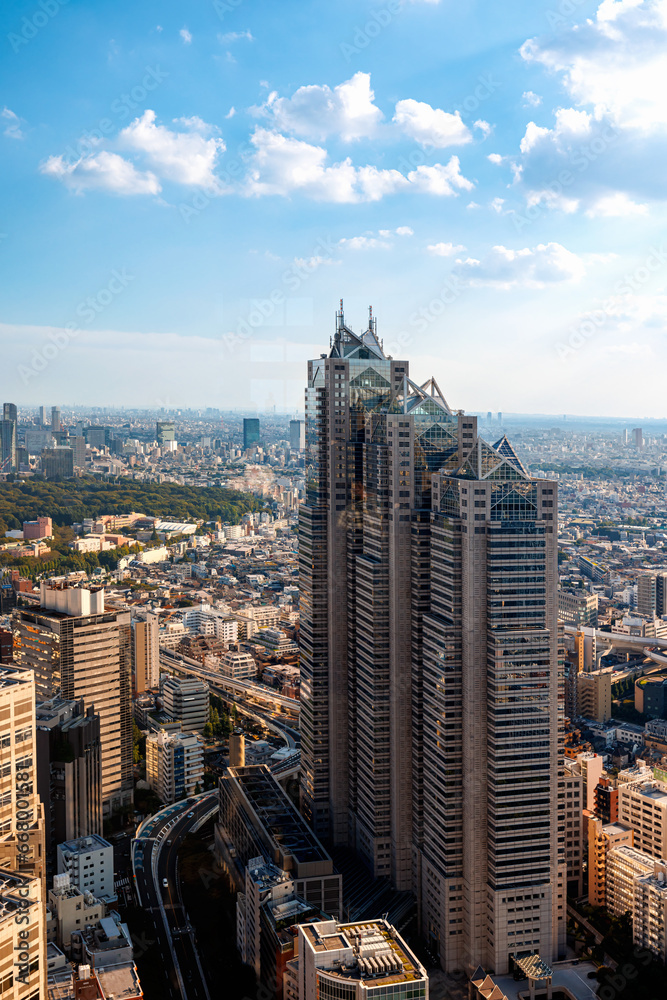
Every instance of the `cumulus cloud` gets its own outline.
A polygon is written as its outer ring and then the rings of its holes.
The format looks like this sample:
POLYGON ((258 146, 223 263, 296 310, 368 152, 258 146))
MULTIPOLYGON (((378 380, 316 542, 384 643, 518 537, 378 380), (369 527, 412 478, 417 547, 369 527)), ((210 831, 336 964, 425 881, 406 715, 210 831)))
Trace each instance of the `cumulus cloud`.
POLYGON ((192 40, 192 35, 189 30, 184 26, 179 32, 180 36, 185 44, 191 44, 192 40))
POLYGON ((461 119, 459 112, 449 113, 425 103, 410 99, 405 99, 396 103, 394 122, 404 133, 422 145, 441 148, 454 145, 463 145, 472 141, 472 135, 461 119))
POLYGON ((439 243, 428 245, 426 250, 433 256, 449 257, 459 252, 465 251, 466 247, 462 245, 455 245, 450 242, 439 242, 439 243))
POLYGON ((349 157, 331 165, 327 164, 328 155, 326 149, 267 129, 257 128, 251 139, 256 151, 251 161, 245 187, 246 193, 252 195, 288 195, 296 191, 316 200, 344 203, 372 202, 399 191, 408 189, 436 195, 455 195, 458 190, 469 190, 474 185, 461 174, 458 158, 452 157, 447 165, 420 166, 406 176, 396 169, 380 169, 371 165, 355 166, 349 157))
POLYGON ((496 246, 481 260, 471 258, 458 262, 453 271, 462 280, 473 286, 487 286, 505 290, 517 287, 541 288, 554 283, 580 281, 587 269, 581 258, 556 242, 513 251, 503 246, 496 246))
POLYGON ((593 105, 597 119, 607 115, 620 126, 644 129, 651 132, 658 126, 667 127, 667 105, 663 97, 667 86, 667 62, 664 55, 667 42, 667 0, 602 0, 595 17, 545 41, 531 39, 524 43, 520 52, 526 61, 543 65, 550 71, 561 74, 568 92, 577 104, 593 105))
POLYGON ((370 85, 370 73, 357 72, 353 77, 332 89, 326 85, 309 85, 300 87, 291 98, 282 98, 272 91, 263 107, 253 109, 255 113, 269 115, 275 129, 308 138, 323 139, 332 134, 339 135, 346 141, 367 137, 375 133, 383 117, 381 110, 374 104, 374 93, 370 85))
POLYGON ((623 192, 618 192, 602 197, 587 210, 586 215, 590 217, 625 217, 641 215, 644 216, 648 214, 648 205, 634 202, 623 192))
POLYGON ((51 156, 40 168, 41 173, 56 178, 78 194, 91 190, 100 190, 123 196, 144 194, 154 195, 159 193, 161 188, 158 178, 150 171, 143 172, 136 169, 134 165, 117 154, 105 151, 101 151, 91 156, 84 157, 72 164, 66 163, 62 156, 51 156))
POLYGON ((162 178, 186 185, 203 187, 216 194, 222 191, 222 187, 215 173, 218 157, 225 148, 223 140, 213 134, 215 129, 196 116, 175 120, 186 130, 177 132, 156 123, 155 111, 148 109, 119 134, 120 145, 143 154, 149 164, 162 178))
POLYGON ((523 60, 559 77, 573 107, 558 109, 551 129, 530 122, 521 145, 521 157, 516 165, 517 181, 525 187, 531 199, 542 190, 544 202, 584 209, 594 214, 608 214, 607 209, 667 197, 667 181, 662 166, 667 152, 667 102, 663 99, 667 84, 667 0, 602 0, 594 17, 570 26, 545 39, 532 38, 521 47, 523 60), (546 195, 547 190, 554 187, 562 169, 572 173, 568 192, 561 197, 546 195), (618 201, 617 195, 626 197, 626 203, 618 201), (602 202, 601 213, 594 207, 602 202))
POLYGON ((458 156, 452 156, 447 164, 435 164, 431 166, 421 165, 408 174, 408 180, 419 190, 425 193, 442 196, 454 196, 461 190, 473 190, 474 184, 460 173, 460 162, 458 156))
POLYGON ((529 107, 536 107, 542 104, 542 97, 536 94, 532 91, 526 91, 522 96, 524 106, 529 107))
POLYGON ((19 140, 25 137, 21 127, 22 119, 14 112, 5 106, 0 114, 0 118, 2 118, 4 124, 4 135, 10 138, 19 140))

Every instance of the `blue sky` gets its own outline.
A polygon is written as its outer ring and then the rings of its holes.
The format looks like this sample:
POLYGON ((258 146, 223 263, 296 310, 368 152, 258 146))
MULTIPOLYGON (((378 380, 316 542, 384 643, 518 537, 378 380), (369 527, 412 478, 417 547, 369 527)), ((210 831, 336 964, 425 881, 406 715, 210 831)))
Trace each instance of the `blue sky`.
POLYGON ((667 0, 476 0, 313 0, 203 0, 130 3, 126 0, 9 0, 0 11, 0 138, 3 203, 0 218, 0 385, 3 397, 29 403, 300 408, 306 359, 326 349, 340 295, 351 327, 362 327, 372 303, 387 352, 409 358, 414 377, 435 375, 453 405, 472 409, 662 417, 667 256, 665 201, 667 0))

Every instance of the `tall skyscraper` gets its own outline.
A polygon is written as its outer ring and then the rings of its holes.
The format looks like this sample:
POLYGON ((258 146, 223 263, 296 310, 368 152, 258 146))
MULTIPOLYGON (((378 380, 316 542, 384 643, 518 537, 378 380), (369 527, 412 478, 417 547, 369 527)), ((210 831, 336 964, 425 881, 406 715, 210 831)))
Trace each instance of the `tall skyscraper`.
POLYGON ((290 449, 300 451, 305 449, 305 423, 301 420, 290 420, 290 449))
POLYGON ((160 670, 159 657, 159 619, 157 615, 148 613, 146 620, 133 620, 132 627, 133 685, 135 693, 139 694, 158 687, 160 670))
POLYGON ((20 641, 14 657, 20 665, 34 671, 38 702, 42 702, 58 695, 67 700, 82 700, 86 709, 93 708, 100 720, 103 813, 105 817, 129 805, 132 801, 133 785, 131 689, 131 652, 130 613, 105 607, 104 591, 44 582, 40 584, 40 606, 16 610, 16 623, 20 641))
POLYGON ((47 414, 47 408, 44 406, 39 406, 39 422, 42 427, 50 426, 47 414))
POLYGON ((2 767, 0 778, 0 980, 3 998, 35 998, 46 996, 46 944, 44 898, 44 809, 37 793, 35 730, 35 682, 31 672, 7 665, 0 668, 0 740, 2 767))
POLYGON ((632 431, 633 438, 633 442, 634 446, 638 449, 643 449, 643 432, 642 428, 634 428, 632 431))
POLYGON ((0 424, 0 471, 5 472, 17 471, 18 465, 17 453, 18 449, 17 431, 17 408, 15 404, 4 402, 2 420, 0 424))
POLYGON ((61 430, 61 416, 59 407, 55 406, 52 406, 51 413, 51 429, 53 433, 59 433, 61 430))
POLYGON ((243 423, 243 446, 244 450, 256 447, 260 441, 260 423, 259 418, 244 418, 243 423))
POLYGON ((477 419, 451 409, 434 378, 419 386, 410 380, 408 362, 386 357, 371 313, 367 330, 358 336, 346 325, 341 304, 329 353, 309 363, 306 396, 306 502, 300 509, 302 809, 320 837, 359 852, 376 877, 388 876, 396 887, 416 892, 422 928, 445 969, 472 971, 479 965, 504 973, 512 951, 538 950, 546 962, 558 957, 564 945, 564 865, 558 835, 559 708, 562 697, 557 635, 556 484, 530 479, 505 436, 492 447, 477 436, 477 419), (515 927, 507 913, 518 908, 522 924, 515 927))

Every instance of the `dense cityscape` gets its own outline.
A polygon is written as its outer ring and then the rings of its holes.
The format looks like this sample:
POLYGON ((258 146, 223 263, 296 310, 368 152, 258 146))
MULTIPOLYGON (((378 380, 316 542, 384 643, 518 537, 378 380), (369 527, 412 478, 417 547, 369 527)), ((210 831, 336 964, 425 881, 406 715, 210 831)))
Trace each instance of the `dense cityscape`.
POLYGON ((0 1000, 664 1000, 667 980, 667 411, 662 391, 667 330, 667 182, 667 0, 141 0, 10 0, 0 5, 0 189, 0 817, 0 1000))
POLYGON ((409 378, 409 362, 386 357, 373 317, 363 333, 348 327, 341 306, 329 352, 308 364, 305 414, 85 411, 3 404, 0 498, 0 696, 3 708, 3 941, 12 942, 2 974, 48 1000, 72 998, 256 996, 262 1000, 310 1000, 316 996, 513 998, 527 986, 574 998, 635 995, 636 981, 655 989, 667 958, 667 485, 664 425, 643 428, 451 410, 435 377, 420 386, 409 378))

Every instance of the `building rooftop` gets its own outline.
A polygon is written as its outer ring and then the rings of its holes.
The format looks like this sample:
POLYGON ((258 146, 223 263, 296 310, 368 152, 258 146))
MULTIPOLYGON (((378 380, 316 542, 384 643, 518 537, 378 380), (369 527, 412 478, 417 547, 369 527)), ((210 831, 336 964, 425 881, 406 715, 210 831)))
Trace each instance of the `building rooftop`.
POLYGON ((315 954, 341 952, 340 958, 331 964, 328 958, 322 966, 315 963, 322 974, 348 980, 362 980, 366 987, 387 986, 400 983, 427 980, 426 972, 392 926, 384 920, 339 924, 333 920, 301 925, 301 930, 308 945, 315 954))
POLYGON ((237 783, 274 842, 277 849, 284 855, 291 855, 297 864, 330 861, 330 857, 293 805, 286 794, 265 765, 229 768, 229 777, 237 783))

